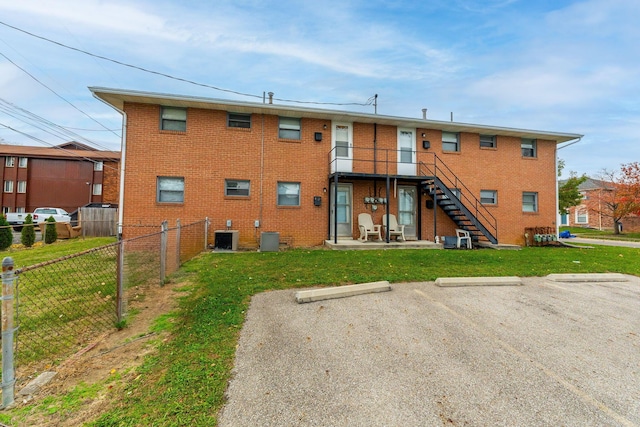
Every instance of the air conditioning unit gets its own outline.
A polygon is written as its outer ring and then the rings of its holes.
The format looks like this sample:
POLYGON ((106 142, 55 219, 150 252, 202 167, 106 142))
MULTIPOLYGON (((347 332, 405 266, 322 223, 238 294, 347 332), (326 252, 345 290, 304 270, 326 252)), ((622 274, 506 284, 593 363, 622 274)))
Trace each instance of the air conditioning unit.
POLYGON ((236 251, 238 247, 239 235, 239 230, 215 230, 214 233, 214 250, 225 250, 236 251))

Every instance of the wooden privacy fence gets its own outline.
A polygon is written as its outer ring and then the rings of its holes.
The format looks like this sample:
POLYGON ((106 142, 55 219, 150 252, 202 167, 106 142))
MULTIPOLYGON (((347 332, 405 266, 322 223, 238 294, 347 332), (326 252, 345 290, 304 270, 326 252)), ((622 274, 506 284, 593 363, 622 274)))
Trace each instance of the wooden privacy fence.
POLYGON ((79 209, 78 216, 79 223, 82 227, 82 235, 88 237, 100 237, 113 236, 117 234, 117 222, 118 212, 116 208, 105 208, 83 207, 79 209))

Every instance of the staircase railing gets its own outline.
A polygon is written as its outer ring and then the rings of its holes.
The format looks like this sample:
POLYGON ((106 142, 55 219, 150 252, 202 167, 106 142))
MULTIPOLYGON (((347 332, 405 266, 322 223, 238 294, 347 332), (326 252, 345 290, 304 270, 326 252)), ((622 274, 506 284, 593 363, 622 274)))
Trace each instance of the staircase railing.
POLYGON ((462 205, 470 214, 474 216, 492 237, 497 241, 497 220, 493 214, 474 196, 472 192, 459 178, 435 153, 431 153, 433 156, 433 162, 420 161, 420 175, 427 177, 433 177, 441 182, 445 188, 458 190, 452 195, 459 199, 462 205))

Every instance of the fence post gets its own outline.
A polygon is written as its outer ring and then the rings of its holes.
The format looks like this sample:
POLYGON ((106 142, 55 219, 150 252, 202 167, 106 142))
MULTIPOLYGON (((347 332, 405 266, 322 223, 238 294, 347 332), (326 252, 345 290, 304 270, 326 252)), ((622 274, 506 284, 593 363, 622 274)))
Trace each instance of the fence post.
POLYGON ((180 256, 181 248, 180 249, 181 243, 181 224, 180 219, 177 219, 176 224, 177 229, 176 232, 176 255, 177 267, 178 269, 181 265, 181 260, 180 256))
POLYGON ((2 407, 6 408, 14 403, 14 396, 15 374, 13 349, 14 343, 14 329, 13 327, 14 313, 13 301, 14 297, 14 283, 15 279, 14 262, 11 257, 5 257, 2 262, 2 362, 2 407))
POLYGON ((205 217, 204 230, 204 250, 205 252, 208 248, 208 234, 209 222, 209 218, 207 217, 205 217))
POLYGON ((160 286, 164 285, 166 273, 166 263, 167 251, 168 229, 168 221, 166 220, 161 223, 161 232, 160 263, 160 286))
POLYGON ((124 258, 125 250, 124 241, 120 234, 119 239, 117 247, 118 255, 117 253, 118 262, 117 267, 116 310, 117 321, 119 324, 122 322, 124 314, 124 258))

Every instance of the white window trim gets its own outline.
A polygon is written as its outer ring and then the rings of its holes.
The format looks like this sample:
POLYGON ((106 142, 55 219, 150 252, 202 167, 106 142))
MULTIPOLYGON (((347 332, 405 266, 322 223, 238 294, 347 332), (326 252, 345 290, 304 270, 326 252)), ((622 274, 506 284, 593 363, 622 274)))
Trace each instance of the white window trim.
POLYGON ((94 164, 94 171, 103 171, 104 163, 103 161, 95 161, 94 164))
POLYGON ((583 205, 576 207, 575 212, 575 224, 581 224, 579 225, 589 224, 589 213, 587 207, 583 205), (580 222, 579 218, 582 216, 584 216, 585 220, 580 222), (581 214, 579 213, 584 212, 584 215, 579 215, 581 214))
POLYGON ((157 187, 156 202, 166 204, 179 204, 184 203, 185 195, 185 181, 184 177, 180 176, 157 176, 157 187), (170 179, 178 181, 180 180, 182 184, 182 190, 173 190, 161 189, 161 181, 166 180, 172 180, 170 179), (161 200, 162 198, 163 191, 175 193, 181 193, 181 200, 161 200))
POLYGON ((301 140, 302 136, 302 119, 297 117, 279 116, 278 129, 278 138, 280 139, 297 140, 301 140), (293 138, 289 137, 285 137, 281 136, 281 130, 290 131, 298 131, 298 136, 293 138), (288 120, 293 121, 297 121, 297 125, 288 124, 283 122, 283 118, 286 122, 288 120))
POLYGON ((26 168, 28 164, 28 158, 26 157, 19 157, 18 166, 18 167, 22 168, 26 168))
MULTIPOLYGON (((301 206, 301 183, 292 181, 277 181, 277 206, 282 207, 287 207, 291 206, 293 207, 297 207, 301 206), (297 197, 297 204, 280 204, 280 195, 281 197, 280 188, 280 184, 292 184, 297 185, 297 194, 289 194, 288 196, 291 198, 297 197)), ((283 196, 287 196, 287 193, 284 193, 283 196)))
POLYGON ((15 157, 11 156, 7 156, 5 159, 5 167, 14 167, 15 163, 15 157))
POLYGON ((539 194, 536 192, 523 192, 522 195, 522 211, 525 213, 537 213, 539 210, 539 194), (526 195, 533 195, 534 197, 534 201, 533 210, 525 210, 525 206, 529 206, 530 205, 525 205, 524 200, 524 196, 526 195))
POLYGON ((27 181, 23 181, 18 181, 17 184, 17 193, 26 193, 27 183, 27 181))
POLYGON ((486 190, 480 190, 480 203, 484 205, 489 205, 494 206, 492 205, 497 205, 498 202, 497 197, 497 190, 488 190, 484 189, 486 190), (483 192, 492 193, 493 202, 484 202, 482 201, 483 197, 482 194, 483 192))
POLYGON ((14 189, 14 182, 10 180, 5 180, 4 183, 4 192, 7 193, 13 193, 14 189))
POLYGON ((102 189, 103 187, 101 183, 94 183, 92 189, 92 195, 97 196, 103 195, 102 194, 102 189))
POLYGON ((416 128, 397 128, 397 147, 398 151, 397 160, 398 163, 409 164, 416 164, 416 128), (402 148, 406 148, 400 146, 401 140, 401 135, 404 133, 411 133, 411 146, 409 147, 411 152, 411 162, 403 162, 401 156, 402 158, 402 148))

